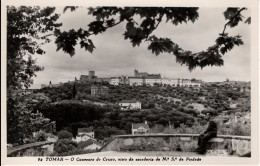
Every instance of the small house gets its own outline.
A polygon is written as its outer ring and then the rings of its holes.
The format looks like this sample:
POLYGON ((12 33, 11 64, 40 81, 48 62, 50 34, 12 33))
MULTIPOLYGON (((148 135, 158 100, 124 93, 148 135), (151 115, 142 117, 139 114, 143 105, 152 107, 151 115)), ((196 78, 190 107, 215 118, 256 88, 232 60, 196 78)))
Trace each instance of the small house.
POLYGON ((88 127, 90 128, 78 128, 78 133, 75 139, 72 140, 78 143, 84 141, 90 140, 91 139, 95 140, 94 137, 95 139, 94 131, 92 127, 88 127))
POLYGON ((147 134, 149 130, 149 127, 146 120, 145 123, 142 123, 132 124, 132 135, 145 134, 147 134))

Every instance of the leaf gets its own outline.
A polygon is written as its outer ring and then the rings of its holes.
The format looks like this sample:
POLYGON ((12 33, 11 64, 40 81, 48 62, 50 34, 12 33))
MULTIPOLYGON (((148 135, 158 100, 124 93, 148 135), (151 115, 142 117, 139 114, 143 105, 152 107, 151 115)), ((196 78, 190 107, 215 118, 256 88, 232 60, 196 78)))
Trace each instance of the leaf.
POLYGON ((41 55, 45 53, 45 51, 43 51, 43 50, 39 48, 40 49, 37 49, 36 53, 41 55))
POLYGON ((221 36, 222 37, 218 37, 216 40, 216 43, 219 45, 221 45, 225 43, 225 38, 221 36))
POLYGON ((98 21, 102 20, 101 19, 101 14, 97 14, 96 19, 98 21))
POLYGON ((87 50, 91 53, 92 53, 94 48, 95 48, 94 45, 88 45, 87 50))
POLYGON ((222 47, 220 50, 223 55, 227 52, 227 48, 226 47, 222 47))
POLYGON ((126 29, 128 30, 134 27, 134 23, 131 21, 129 21, 126 25, 126 29))
POLYGON ((55 8, 53 7, 47 7, 43 9, 42 14, 44 15, 41 15, 47 17, 50 16, 55 10, 55 8))
POLYGON ((170 39, 166 38, 158 38, 154 36, 153 36, 148 39, 152 42, 151 43, 148 47, 149 50, 152 50, 152 53, 156 54, 157 57, 160 53, 167 52, 169 53, 174 51, 175 49, 173 48, 173 44, 174 44, 170 39))
POLYGON ((76 8, 79 8, 75 6, 67 6, 65 7, 64 8, 63 13, 65 13, 69 8, 71 11, 72 12, 76 10, 76 8))
POLYGON ((81 41, 80 44, 81 48, 85 47, 86 43, 83 41, 81 41))
POLYGON ((246 21, 244 22, 250 24, 251 24, 251 17, 248 17, 246 21))
POLYGON ((90 39, 87 40, 88 42, 89 43, 82 41, 80 43, 82 49, 84 46, 85 50, 86 50, 90 52, 91 53, 92 53, 95 47, 93 43, 90 39))
POLYGON ((237 13, 238 9, 239 8, 227 8, 227 10, 223 13, 225 17, 226 20, 229 20, 237 13))
POLYGON ((242 16, 241 15, 237 15, 235 18, 234 16, 230 24, 227 24, 232 28, 238 25, 239 21, 242 21, 242 16))
POLYGON ((126 20, 130 20, 130 19, 135 13, 134 14, 135 8, 131 7, 126 7, 121 11, 120 16, 120 21, 126 20))
POLYGON ((94 12, 94 8, 93 7, 89 7, 88 10, 89 10, 88 13, 89 15, 93 15, 94 12))
POLYGON ((96 36, 96 34, 104 32, 106 29, 103 24, 105 22, 101 21, 95 21, 91 22, 88 26, 89 26, 89 31, 94 33, 96 36))
POLYGON ((70 50, 69 49, 69 53, 71 57, 75 55, 75 49, 74 48, 70 50))
POLYGON ((129 35, 129 36, 133 36, 136 35, 136 29, 133 27, 131 28, 127 31, 129 35))
POLYGON ((57 47, 56 51, 59 51, 61 48, 61 43, 60 42, 56 42, 57 47))
POLYGON ((57 51, 61 49, 62 48, 65 53, 69 53, 71 56, 75 55, 75 51, 74 46, 75 46, 77 42, 78 36, 77 32, 75 30, 71 30, 68 32, 63 32, 57 37, 55 42, 57 45, 57 51))
POLYGON ((115 22, 115 21, 112 17, 112 19, 106 21, 106 23, 108 27, 112 27, 115 22))

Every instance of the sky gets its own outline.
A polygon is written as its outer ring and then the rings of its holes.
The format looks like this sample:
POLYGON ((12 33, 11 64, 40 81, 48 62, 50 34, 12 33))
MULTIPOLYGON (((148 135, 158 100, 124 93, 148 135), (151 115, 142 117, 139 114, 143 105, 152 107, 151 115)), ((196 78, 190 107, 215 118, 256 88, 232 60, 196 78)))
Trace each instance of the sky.
MULTIPOLYGON (((191 72, 188 70, 187 66, 176 63, 175 55, 165 54, 161 54, 157 56, 147 49, 147 43, 143 43, 138 47, 133 47, 129 40, 125 40, 123 35, 125 27, 125 22, 110 29, 103 33, 96 36, 90 36, 96 48, 91 54, 78 46, 75 47, 76 51, 75 55, 72 57, 61 50, 56 53, 56 46, 54 40, 42 47, 47 53, 43 55, 36 55, 38 65, 45 67, 44 71, 38 72, 37 77, 33 77, 34 83, 30 88, 40 88, 40 84, 48 84, 51 80, 53 84, 73 80, 76 76, 79 80, 80 75, 88 75, 88 70, 94 70, 98 77, 108 77, 126 75, 133 76, 135 68, 141 72, 145 72, 157 74, 160 73, 162 77, 173 78, 185 78, 189 79, 194 78, 209 82, 216 81, 225 81, 226 79, 238 81, 250 81, 250 25, 242 23, 238 26, 234 28, 227 28, 225 31, 231 35, 241 35, 244 43, 244 45, 238 47, 236 46, 229 52, 225 54, 223 58, 224 62, 224 66, 218 67, 214 67, 208 66, 202 69, 197 68, 191 72)), ((194 23, 184 23, 177 26, 167 23, 161 23, 157 29, 152 33, 160 37, 168 37, 182 48, 194 52, 205 50, 214 43, 219 33, 223 32, 224 24, 227 22, 223 15, 225 8, 199 8, 199 19, 194 23)), ((80 8, 73 12, 68 11, 62 14, 63 7, 58 7, 57 12, 61 14, 59 22, 63 23, 62 30, 79 29, 87 29, 88 24, 95 19, 88 15, 87 7, 80 8)), ((250 14, 250 9, 242 12, 246 19, 250 14)))

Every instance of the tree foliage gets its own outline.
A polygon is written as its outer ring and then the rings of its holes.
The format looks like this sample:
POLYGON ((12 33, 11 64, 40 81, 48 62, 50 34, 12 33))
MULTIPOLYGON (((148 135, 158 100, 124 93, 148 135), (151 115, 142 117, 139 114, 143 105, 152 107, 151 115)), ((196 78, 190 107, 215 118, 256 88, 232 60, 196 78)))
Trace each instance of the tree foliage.
POLYGON ((38 66, 35 59, 33 59, 32 55, 37 54, 43 54, 46 52, 40 48, 45 43, 51 42, 46 33, 51 32, 63 24, 56 23, 60 15, 54 13, 55 9, 54 7, 47 7, 43 9, 39 7, 32 7, 20 6, 22 7, 7 6, 7 72, 7 86, 8 90, 14 90, 24 88, 22 87, 28 88, 32 82, 32 77, 36 76, 36 72, 43 70, 43 67, 38 66))
POLYGON ((69 132, 65 130, 63 130, 59 132, 58 135, 58 139, 72 139, 73 136, 72 133, 69 132))
POLYGON ((65 130, 58 132, 58 139, 56 143, 54 145, 54 149, 55 153, 53 154, 60 156, 62 156, 67 153, 73 151, 77 150, 77 143, 72 141, 71 138, 72 140, 72 134, 69 132, 65 130))
POLYGON ((49 33, 62 25, 57 22, 59 15, 54 13, 55 9, 54 7, 39 8, 38 6, 34 7, 19 6, 21 7, 7 6, 7 110, 7 116, 8 142, 12 143, 22 139, 27 136, 31 136, 32 132, 47 128, 46 125, 50 124, 49 119, 44 118, 41 113, 33 113, 29 105, 17 96, 16 91, 25 88, 29 88, 33 81, 32 77, 36 76, 36 72, 43 70, 43 67, 37 65, 36 60, 32 55, 38 54, 42 55, 46 52, 40 48, 45 43, 50 42, 49 33))
MULTIPOLYGON (((7 111, 7 139, 8 143, 15 143, 19 142, 22 143, 22 141, 26 138, 31 138, 34 132, 45 131, 47 132, 52 131, 52 127, 56 124, 53 120, 51 123, 50 119, 44 117, 43 114, 37 111, 33 110, 33 108, 37 108, 38 104, 40 101, 37 101, 37 103, 32 104, 32 98, 31 96, 27 96, 21 97, 17 96, 19 97, 11 97, 8 99, 7 106, 8 110, 7 111)), ((41 101, 41 104, 42 103, 46 103, 45 101, 41 101)))
MULTIPOLYGON (((163 38, 153 35, 153 31, 156 30, 161 22, 168 22, 174 26, 178 26, 179 24, 191 22, 194 23, 199 17, 198 8, 192 7, 135 7, 100 7, 92 8, 92 7, 88 9, 88 14, 92 15, 96 19, 89 23, 86 29, 72 30, 62 32, 58 31, 54 34, 57 36, 56 42, 57 46, 57 51, 61 49, 72 56, 75 54, 75 44, 80 43, 81 48, 85 48, 88 52, 92 53, 95 48, 90 36, 100 34, 104 32, 108 29, 122 23, 126 24, 124 33, 123 34, 125 40, 129 40, 132 43, 133 47, 138 46, 144 42, 148 43, 148 48, 153 54, 158 55, 162 53, 168 53, 174 55, 178 63, 186 65, 190 71, 198 67, 204 68, 206 66, 221 66, 224 64, 223 57, 228 51, 232 50, 234 46, 239 46, 243 44, 243 42, 240 35, 232 36, 225 32, 227 27, 233 28, 239 24, 243 19, 241 12, 247 8, 229 8, 223 13, 225 18, 228 22, 224 26, 224 30, 220 33, 213 46, 209 46, 206 50, 195 53, 194 52, 182 49, 180 46, 169 38, 163 38)), ((64 8, 64 12, 70 8, 72 12, 78 7, 68 7, 64 8)), ((244 22, 250 24, 252 18, 249 18, 244 22)))

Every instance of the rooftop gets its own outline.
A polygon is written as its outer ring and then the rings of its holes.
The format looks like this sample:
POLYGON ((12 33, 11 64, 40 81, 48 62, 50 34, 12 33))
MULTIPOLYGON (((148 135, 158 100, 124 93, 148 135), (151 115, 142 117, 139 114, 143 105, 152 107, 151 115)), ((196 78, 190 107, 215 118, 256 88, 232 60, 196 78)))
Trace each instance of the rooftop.
POLYGON ((138 124, 133 124, 133 129, 138 129, 139 127, 143 127, 147 129, 149 129, 149 128, 148 124, 142 123, 136 123, 138 124))
POLYGON ((139 101, 135 99, 130 99, 132 100, 123 100, 119 103, 134 103, 139 102, 139 101))

